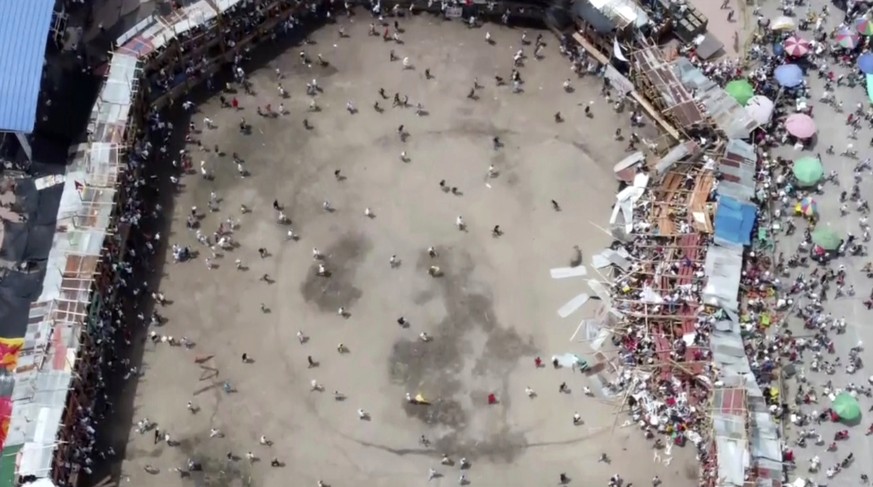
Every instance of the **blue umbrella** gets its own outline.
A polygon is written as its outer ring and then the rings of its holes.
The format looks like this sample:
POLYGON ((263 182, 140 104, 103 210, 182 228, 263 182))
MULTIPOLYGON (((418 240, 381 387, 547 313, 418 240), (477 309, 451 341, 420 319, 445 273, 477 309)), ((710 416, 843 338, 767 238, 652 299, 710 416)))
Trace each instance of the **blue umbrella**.
POLYGON ((803 72, 799 66, 795 64, 785 64, 777 67, 774 72, 774 77, 781 87, 792 88, 800 85, 803 81, 804 76, 803 72))
POLYGON ((779 44, 778 42, 773 44, 772 49, 775 56, 782 56, 784 53, 784 47, 780 42, 779 44))
POLYGON ((868 74, 873 74, 873 53, 865 53, 858 57, 857 63, 859 68, 863 73, 868 74))

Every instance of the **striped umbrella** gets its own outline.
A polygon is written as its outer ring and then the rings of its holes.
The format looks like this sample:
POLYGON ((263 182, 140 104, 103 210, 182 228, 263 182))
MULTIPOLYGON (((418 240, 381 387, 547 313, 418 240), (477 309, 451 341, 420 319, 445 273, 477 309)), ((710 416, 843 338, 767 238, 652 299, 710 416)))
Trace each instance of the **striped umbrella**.
POLYGON ((783 44, 785 51, 789 56, 796 57, 801 57, 806 55, 812 49, 812 45, 808 40, 794 36, 791 36, 785 40, 783 44))
POLYGON ((837 32, 835 37, 836 43, 840 46, 844 48, 850 49, 854 49, 859 44, 860 40, 860 36, 846 27, 837 32))
POLYGON ((810 217, 818 214, 817 202, 813 199, 809 197, 804 197, 799 204, 800 213, 805 216, 810 217))
POLYGON ((857 19, 854 23, 856 30, 862 35, 869 36, 873 35, 873 23, 871 23, 870 19, 866 17, 862 17, 857 19))

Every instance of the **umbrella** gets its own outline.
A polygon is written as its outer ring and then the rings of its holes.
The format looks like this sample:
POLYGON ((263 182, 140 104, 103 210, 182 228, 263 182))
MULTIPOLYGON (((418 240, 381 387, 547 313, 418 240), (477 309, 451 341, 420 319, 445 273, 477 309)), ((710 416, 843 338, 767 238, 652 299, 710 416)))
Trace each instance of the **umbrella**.
POLYGON ((799 159, 794 162, 793 169, 793 173, 798 182, 799 185, 806 187, 815 185, 821 180, 824 174, 824 170, 820 160, 814 157, 807 156, 799 159))
POLYGON ((781 57, 785 52, 784 46, 782 44, 777 42, 773 44, 772 49, 775 56, 781 57))
POLYGON ((854 49, 858 45, 860 40, 860 36, 848 28, 843 28, 836 34, 835 39, 838 45, 845 48, 850 49, 854 49))
POLYGON ((785 64, 777 67, 774 71, 774 77, 781 87, 792 88, 801 85, 804 77, 803 72, 799 66, 795 64, 785 64))
POLYGON ((867 75, 866 76, 866 87, 869 100, 870 99, 871 103, 873 103, 873 75, 869 74, 867 75))
POLYGON ((744 106, 754 95, 754 89, 747 79, 739 79, 729 82, 725 87, 725 91, 739 103, 744 106))
POLYGON ((817 203, 813 198, 809 197, 805 197, 800 201, 799 205, 801 214, 808 217, 818 214, 817 203))
POLYGON ((861 418, 861 408, 856 398, 847 393, 843 392, 835 397, 832 402, 832 407, 841 420, 847 422, 854 422, 861 418))
POLYGON ((759 124, 763 125, 770 121, 774 110, 774 103, 767 97, 760 95, 756 95, 749 99, 746 104, 745 109, 749 116, 759 124))
POLYGON ((794 36, 791 36, 785 40, 783 44, 786 52, 789 56, 796 57, 801 57, 807 54, 812 49, 812 45, 808 40, 794 36))
POLYGON ((873 53, 864 53, 858 57, 857 64, 859 69, 865 74, 873 74, 873 53))
POLYGON ((802 139, 808 138, 815 134, 816 130, 816 125, 813 119, 808 115, 801 113, 795 113, 786 118, 785 123, 785 127, 789 134, 802 139))
POLYGON ((773 30, 793 30, 796 28, 796 24, 794 20, 790 17, 784 16, 774 18, 769 26, 773 30))
MULTIPOLYGON (((812 232, 811 238, 814 244, 826 250, 836 250, 842 242, 842 238, 834 231, 828 228, 820 228, 812 232)), ((838 414, 843 415, 838 412, 838 414)))
POLYGON ((866 17, 862 17, 857 19, 854 23, 856 30, 862 35, 869 36, 873 35, 873 23, 871 23, 870 19, 866 17))

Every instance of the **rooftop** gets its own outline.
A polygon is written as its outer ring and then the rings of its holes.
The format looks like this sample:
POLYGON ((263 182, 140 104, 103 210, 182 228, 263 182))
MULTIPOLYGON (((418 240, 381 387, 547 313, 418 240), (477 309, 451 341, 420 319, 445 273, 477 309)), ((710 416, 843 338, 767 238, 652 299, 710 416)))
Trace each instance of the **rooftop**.
POLYGON ((0 3, 0 131, 32 133, 35 125, 46 47, 54 8, 55 0, 29 0, 25 1, 5 0, 0 3))

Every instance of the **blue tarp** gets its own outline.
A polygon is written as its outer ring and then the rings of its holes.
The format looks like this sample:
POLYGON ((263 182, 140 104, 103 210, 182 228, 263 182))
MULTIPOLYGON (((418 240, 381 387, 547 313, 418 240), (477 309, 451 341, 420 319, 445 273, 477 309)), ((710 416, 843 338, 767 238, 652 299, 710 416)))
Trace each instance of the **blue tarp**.
POLYGON ((729 196, 720 195, 715 216, 714 227, 716 243, 723 243, 738 245, 751 245, 751 234, 757 218, 757 209, 755 205, 741 202, 729 196))
POLYGON ((47 41, 52 19, 55 0, 0 0, 0 131, 32 133, 34 129, 47 41))

